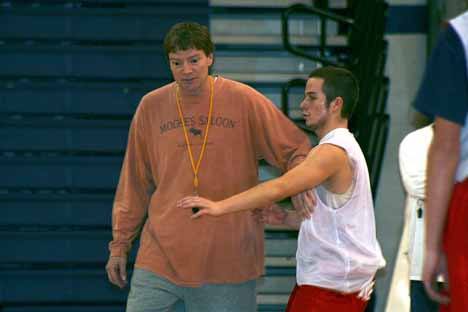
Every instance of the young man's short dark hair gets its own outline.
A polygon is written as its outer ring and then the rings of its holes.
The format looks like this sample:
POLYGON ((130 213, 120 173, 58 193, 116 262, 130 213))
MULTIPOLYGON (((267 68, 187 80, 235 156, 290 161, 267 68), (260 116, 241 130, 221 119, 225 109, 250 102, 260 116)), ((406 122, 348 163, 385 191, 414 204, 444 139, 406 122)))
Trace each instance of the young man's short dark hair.
POLYGON ((326 96, 327 102, 327 106, 337 97, 343 98, 343 107, 341 113, 341 117, 348 119, 351 117, 359 98, 359 85, 357 79, 348 69, 330 66, 322 67, 315 70, 310 73, 309 78, 320 78, 324 80, 323 87, 323 91, 326 96))

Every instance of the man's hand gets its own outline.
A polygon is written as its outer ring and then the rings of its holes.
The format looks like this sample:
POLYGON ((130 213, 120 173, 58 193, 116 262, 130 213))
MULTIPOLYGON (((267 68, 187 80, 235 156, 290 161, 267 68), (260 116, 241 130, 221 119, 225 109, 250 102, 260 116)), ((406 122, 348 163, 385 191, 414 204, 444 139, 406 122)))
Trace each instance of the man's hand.
POLYGON ((295 209, 298 214, 301 218, 303 220, 308 219, 311 217, 316 205, 316 198, 314 192, 311 190, 307 190, 292 197, 292 202, 295 209))
POLYGON ((436 251, 432 251, 426 250, 424 261, 423 270, 423 280, 426 291, 429 297, 435 301, 443 304, 447 304, 450 300, 448 296, 441 293, 437 287, 437 279, 440 274, 444 280, 444 285, 449 285, 446 261, 445 256, 443 253, 436 251))
POLYGON ((287 216, 287 212, 282 209, 281 207, 276 204, 274 204, 270 206, 270 207, 262 209, 257 209, 253 211, 253 214, 256 219, 257 220, 263 223, 271 225, 283 225, 285 224, 285 220, 287 216))
POLYGON ((127 274, 126 270, 127 258, 122 256, 110 256, 108 261, 106 265, 106 269, 109 281, 113 284, 121 288, 125 287, 127 283, 127 274))

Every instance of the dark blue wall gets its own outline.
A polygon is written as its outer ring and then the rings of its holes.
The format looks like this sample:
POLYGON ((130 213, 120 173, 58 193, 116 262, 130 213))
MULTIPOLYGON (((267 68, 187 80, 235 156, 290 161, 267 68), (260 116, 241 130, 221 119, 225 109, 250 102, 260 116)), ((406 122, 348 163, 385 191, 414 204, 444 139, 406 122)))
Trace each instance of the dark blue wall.
POLYGON ((108 283, 104 267, 108 256, 107 245, 111 237, 111 218, 112 202, 125 147, 130 119, 142 95, 170 81, 171 77, 162 49, 162 40, 169 27, 179 21, 195 21, 208 25, 208 0, 83 1, 69 0, 65 1, 0 1, 0 280, 0 311, 122 311, 127 292, 118 290, 108 283))

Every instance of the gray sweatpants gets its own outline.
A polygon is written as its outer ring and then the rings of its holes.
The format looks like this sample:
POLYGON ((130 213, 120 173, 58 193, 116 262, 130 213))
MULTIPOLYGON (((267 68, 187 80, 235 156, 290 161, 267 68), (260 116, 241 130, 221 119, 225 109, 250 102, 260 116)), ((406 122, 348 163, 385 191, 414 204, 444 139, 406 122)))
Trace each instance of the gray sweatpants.
POLYGON ((126 312, 164 312, 175 311, 176 303, 179 308, 182 301, 185 306, 185 312, 256 312, 256 280, 253 280, 237 284, 206 284, 200 287, 186 287, 178 286, 155 274, 146 270, 135 268, 132 276, 130 292, 128 298, 126 312))

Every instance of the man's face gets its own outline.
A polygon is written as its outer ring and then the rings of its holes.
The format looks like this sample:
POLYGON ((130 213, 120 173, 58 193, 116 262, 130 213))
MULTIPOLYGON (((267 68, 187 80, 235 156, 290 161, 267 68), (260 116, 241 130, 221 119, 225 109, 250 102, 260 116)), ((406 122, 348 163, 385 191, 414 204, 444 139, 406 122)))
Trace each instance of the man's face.
POLYGON ((170 68, 174 79, 177 82, 183 93, 192 94, 197 94, 201 91, 208 76, 208 71, 213 62, 213 55, 206 56, 203 50, 189 49, 190 50, 178 51, 173 53, 169 53, 170 68))
POLYGON ((305 92, 305 96, 303 100, 300 105, 301 110, 307 126, 312 130, 316 132, 321 129, 325 125, 328 120, 330 115, 329 108, 327 108, 326 101, 327 100, 322 88, 324 80, 320 78, 309 78, 306 85, 305 92))

